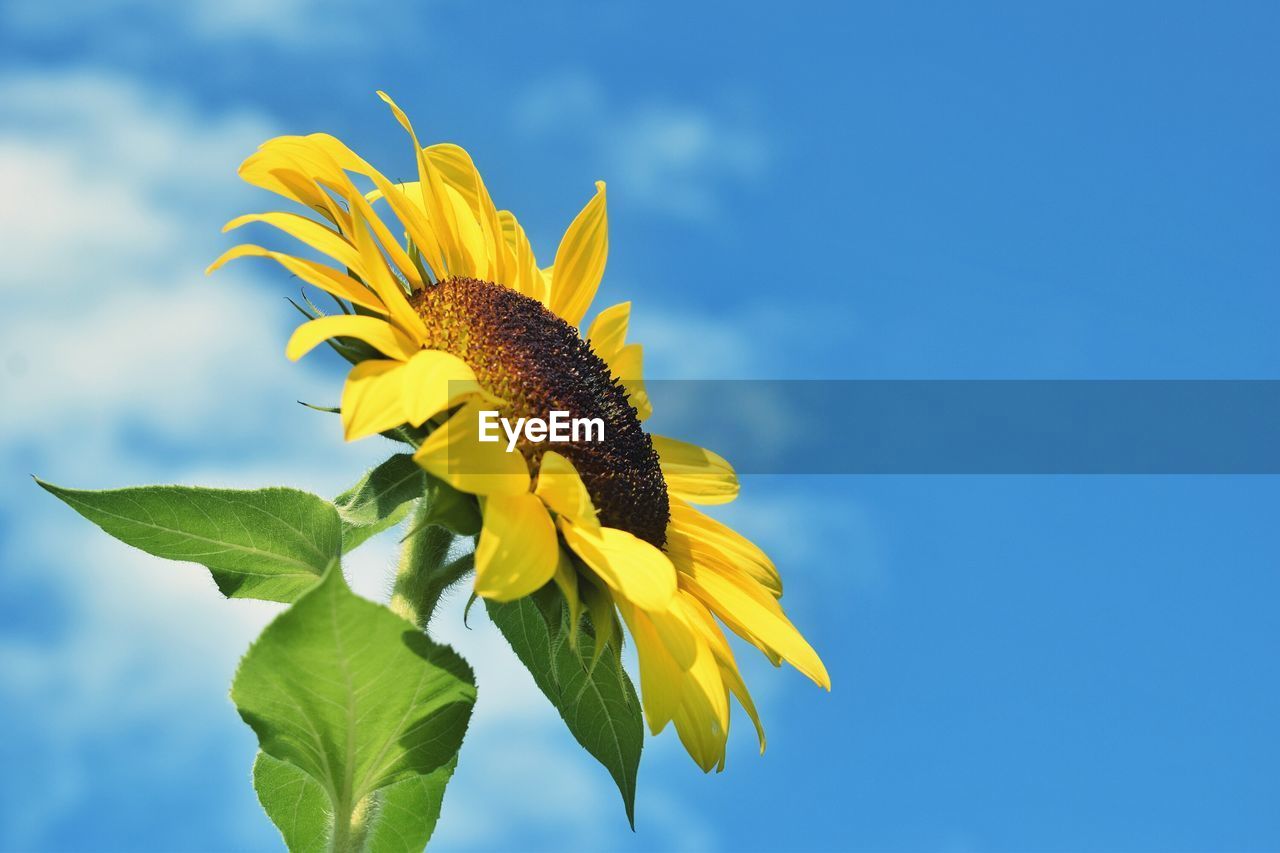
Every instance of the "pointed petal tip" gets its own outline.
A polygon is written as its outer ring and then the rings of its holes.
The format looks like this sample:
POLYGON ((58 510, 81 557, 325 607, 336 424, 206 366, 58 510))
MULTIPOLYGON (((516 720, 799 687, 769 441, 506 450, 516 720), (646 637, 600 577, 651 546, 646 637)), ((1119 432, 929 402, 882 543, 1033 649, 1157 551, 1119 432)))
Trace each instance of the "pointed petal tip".
MULTIPOLYGON (((222 254, 206 267, 204 273, 206 276, 211 274, 219 269, 231 260, 241 257, 245 253, 246 245, 237 245, 226 250, 222 254)), ((226 229, 224 226, 224 233, 226 229)))
POLYGON ((664 730, 670 721, 664 720, 660 722, 653 719, 646 709, 644 713, 644 719, 647 727, 653 736, 658 736, 664 730))
POLYGON ((241 215, 230 220, 222 226, 221 233, 227 233, 244 224, 250 219, 250 215, 241 215))

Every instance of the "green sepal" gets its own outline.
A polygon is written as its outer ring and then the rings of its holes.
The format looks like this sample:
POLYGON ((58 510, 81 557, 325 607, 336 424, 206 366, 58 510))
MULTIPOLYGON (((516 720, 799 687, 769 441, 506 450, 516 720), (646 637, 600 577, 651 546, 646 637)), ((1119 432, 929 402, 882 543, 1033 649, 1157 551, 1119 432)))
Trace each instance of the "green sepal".
POLYGON ((402 538, 406 540, 428 526, 442 526, 458 536, 475 536, 480 532, 482 521, 476 497, 459 491, 438 478, 427 474, 425 481, 424 511, 415 518, 414 527, 402 538))
POLYGON ((374 535, 396 525, 406 517, 414 501, 426 494, 428 474, 414 462, 410 454, 395 454, 369 471, 357 483, 333 499, 342 520, 344 553, 353 549, 374 535))
MULTIPOLYGON (((424 441, 428 434, 426 430, 412 427, 408 424, 407 424, 384 431, 378 434, 387 439, 408 445, 416 449, 424 441)), ((302 401, 298 401, 299 404, 314 411, 331 414, 341 414, 341 408, 334 406, 323 406, 302 401)))

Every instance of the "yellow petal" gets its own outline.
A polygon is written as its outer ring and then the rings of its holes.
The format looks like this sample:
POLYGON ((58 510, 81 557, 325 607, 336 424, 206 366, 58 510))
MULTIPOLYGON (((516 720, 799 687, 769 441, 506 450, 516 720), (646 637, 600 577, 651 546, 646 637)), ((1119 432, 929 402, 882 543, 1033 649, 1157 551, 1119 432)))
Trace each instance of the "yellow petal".
POLYGON ((510 287, 514 271, 512 255, 503 236, 503 230, 495 207, 479 172, 469 154, 459 146, 447 143, 429 146, 425 153, 436 165, 445 181, 462 196, 474 219, 481 227, 484 244, 484 253, 491 265, 491 281, 510 287))
POLYGON ((680 740, 689 754, 705 773, 723 764, 727 732, 720 724, 714 713, 700 698, 685 698, 677 709, 673 719, 680 740))
POLYGON ((474 401, 467 403, 444 424, 433 431, 415 454, 415 458, 422 467, 460 491, 477 495, 514 494, 529 491, 530 479, 527 463, 519 450, 507 452, 505 442, 479 442, 479 415, 486 405, 474 401))
POLYGON ((269 154, 276 165, 275 176, 292 175, 294 179, 310 181, 324 206, 324 214, 337 223, 345 236, 355 244, 354 233, 360 221, 366 222, 388 257, 365 255, 366 263, 386 264, 388 258, 413 289, 423 287, 422 275, 399 241, 384 224, 345 172, 349 169, 385 184, 385 179, 365 161, 336 139, 325 134, 313 134, 309 136, 291 136, 279 137, 264 144, 261 154, 269 154), (334 202, 334 196, 346 202, 345 210, 334 202))
POLYGON ((407 422, 417 427, 440 412, 471 396, 479 396, 484 394, 471 368, 463 361, 450 353, 436 350, 419 350, 410 358, 403 372, 403 407, 407 422))
POLYGON ((427 215, 419 182, 407 182, 393 185, 376 173, 371 176, 378 188, 365 195, 370 204, 385 198, 405 228, 408 236, 419 253, 438 279, 443 279, 448 273, 438 241, 427 215))
POLYGON ((651 733, 657 735, 674 718, 680 707, 684 672, 671 656, 649 619, 643 611, 619 600, 618 609, 627 624, 636 646, 640 672, 642 705, 651 733))
POLYGON ((763 756, 766 749, 766 734, 754 702, 736 666, 727 666, 721 665, 720 674, 725 684, 751 719, 757 735, 760 752, 763 756))
POLYGON ((453 187, 446 185, 442 191, 454 211, 455 237, 459 250, 465 259, 464 264, 467 275, 487 281, 494 281, 495 277, 489 252, 489 244, 484 229, 462 197, 453 187))
POLYGON ((726 690, 719 673, 719 665, 715 652, 698 623, 707 609, 694 596, 681 592, 675 598, 668 616, 671 626, 666 632, 662 631, 659 620, 654 619, 654 623, 675 659, 684 665, 680 657, 681 651, 673 644, 673 640, 688 649, 689 661, 686 667, 688 673, 686 702, 691 697, 696 697, 701 710, 710 710, 718 724, 721 737, 727 732, 729 717, 726 690), (672 630, 678 626, 680 633, 678 638, 671 637, 672 630))
POLYGON ((356 365, 350 372, 344 387, 341 402, 341 415, 346 441, 352 441, 402 425, 405 421, 402 404, 403 362, 392 360, 366 360, 356 365))
POLYGON ((741 676, 731 649, 718 623, 702 603, 684 589, 679 593, 686 605, 685 609, 691 616, 691 622, 708 644, 717 662, 724 685, 738 700, 753 722, 757 735, 761 754, 765 752, 766 742, 765 733, 753 700, 741 676))
POLYGON ((562 518, 560 524, 567 543, 582 560, 619 596, 645 610, 664 610, 676 591, 676 573, 669 560, 659 549, 625 531, 604 527, 594 530, 587 527, 579 527, 562 518))
MULTIPOLYGON (((423 284, 417 269, 399 242, 373 210, 361 191, 356 188, 346 173, 345 166, 351 166, 361 174, 378 174, 367 163, 335 138, 320 133, 305 137, 285 137, 276 141, 284 151, 293 153, 310 170, 309 174, 320 185, 332 191, 346 201, 348 210, 368 224, 390 260, 413 287, 420 288, 423 284)), ((350 231, 356 226, 353 216, 346 230, 350 231)))
POLYGON ((682 597, 678 592, 670 601, 667 610, 646 611, 646 615, 671 657, 683 672, 692 667, 698 654, 697 633, 681 609, 682 597))
MULTIPOLYGON (((359 213, 371 226, 394 263, 403 267, 411 265, 403 249, 373 213, 340 164, 325 146, 313 136, 281 136, 264 143, 259 153, 270 156, 274 176, 288 178, 291 183, 306 181, 311 183, 311 189, 299 194, 304 204, 319 193, 318 205, 314 199, 309 206, 317 209, 338 226, 349 241, 353 228, 351 213, 359 213)), ((417 269, 404 269, 404 274, 412 279, 417 277, 417 269)), ((348 157, 363 164, 353 153, 348 157)))
POLYGON ((511 281, 504 283, 521 293, 534 299, 546 306, 549 301, 549 292, 546 281, 538 268, 535 256, 530 243, 521 225, 510 211, 501 210, 497 213, 504 241, 512 254, 512 270, 511 281))
POLYGON ((550 581, 555 575, 558 557, 558 547, 554 525, 542 502, 535 496, 526 492, 518 494, 492 494, 484 499, 483 524, 475 553, 476 578, 474 591, 481 596, 499 601, 510 601, 532 593, 550 581))
POLYGON ((619 608, 635 639, 641 674, 642 702, 651 731, 656 734, 673 719, 681 739, 700 766, 708 770, 723 758, 728 728, 727 694, 713 650, 691 619, 691 606, 701 606, 687 596, 673 598, 668 612, 645 612, 628 604, 619 603, 619 608))
POLYGON ((385 92, 379 91, 378 95, 390 108, 401 125, 410 136, 413 142, 419 173, 419 185, 425 209, 441 248, 447 274, 461 276, 473 274, 467 267, 466 258, 459 245, 453 205, 447 198, 445 182, 439 171, 426 155, 407 116, 385 92))
POLYGON ((393 275, 370 231, 363 215, 359 209, 353 207, 352 212, 352 240, 364 259, 362 278, 370 288, 374 290, 387 308, 389 318, 406 333, 418 340, 422 340, 426 336, 422 319, 408 302, 403 283, 393 275))
POLYGON ((782 595, 783 587, 781 578, 772 560, 756 545, 727 526, 711 518, 677 498, 672 498, 665 550, 678 567, 694 561, 716 563, 725 571, 738 572, 763 587, 776 598, 782 595))
POLYGON ((294 157, 284 154, 275 147, 276 140, 269 140, 241 164, 238 173, 242 179, 251 184, 276 193, 288 199, 304 205, 326 217, 335 225, 345 227, 348 221, 346 213, 330 195, 317 186, 310 172, 299 165, 294 157))
POLYGON ((680 599, 673 599, 671 612, 645 612, 630 605, 619 604, 619 609, 628 623, 636 643, 641 675, 642 702, 651 731, 656 735, 669 721, 674 720, 683 743, 704 770, 714 766, 723 755, 728 725, 728 710, 726 692, 712 651, 683 614, 680 599))
POLYGON ((386 313, 386 308, 375 294, 358 281, 326 265, 278 252, 270 251, 262 247, 250 244, 242 244, 229 249, 208 267, 205 273, 211 273, 231 260, 243 257, 262 257, 275 260, 303 281, 340 298, 379 313, 386 313))
POLYGON ((607 363, 613 359, 624 345, 629 322, 631 305, 629 301, 614 305, 600 312, 590 326, 587 334, 587 338, 594 352, 607 363))
POLYGON ((344 266, 353 270, 363 278, 367 278, 362 258, 356 248, 340 235, 322 224, 297 214, 282 212, 269 212, 258 214, 249 214, 235 218, 223 227, 225 233, 253 222, 260 222, 273 226, 335 260, 344 266))
POLYGON ((608 238, 605 183, 598 180, 596 194, 571 223, 560 244, 555 259, 551 290, 551 310, 574 327, 579 325, 597 291, 605 269, 608 251, 608 238))
POLYGON ((437 169, 447 185, 453 187, 463 198, 467 206, 478 218, 483 206, 481 199, 482 182, 477 182, 479 175, 468 152, 460 146, 450 143, 437 143, 425 147, 425 155, 437 169))
POLYGON ((660 463, 669 493, 689 502, 704 504, 725 504, 735 499, 739 491, 739 483, 733 468, 726 460, 713 452, 691 444, 663 436, 651 434, 653 445, 659 456, 660 463))
POLYGON ((599 529, 597 513, 586 487, 572 464, 562 455, 554 451, 546 451, 542 457, 535 492, 552 511, 578 525, 599 529))
POLYGON ((355 315, 335 315, 318 318, 303 324, 294 331, 286 347, 286 358, 296 361, 316 346, 331 338, 343 337, 357 339, 373 347, 390 358, 402 361, 409 358, 420 349, 418 344, 381 318, 355 315))
POLYGON ((476 577, 475 590, 478 595, 499 601, 511 601, 529 594, 545 585, 554 576, 557 550, 553 523, 543 506, 527 494, 495 495, 484 499, 484 521, 475 552, 476 577))
POLYGON ((643 421, 652 415, 652 407, 643 380, 642 362, 643 358, 643 350, 641 345, 632 343, 621 347, 613 357, 607 360, 612 374, 621 381, 628 394, 629 401, 636 410, 638 419, 643 421))
POLYGON ((721 678, 720 670, 706 643, 698 643, 698 656, 687 671, 682 682, 681 701, 673 719, 680 739, 689 753, 705 772, 723 762, 728 731, 728 709, 727 690, 721 678))
POLYGON ((682 576, 682 584, 711 609, 735 633, 763 650, 772 651, 822 687, 830 690, 830 678, 819 656, 787 618, 776 600, 757 585, 746 583, 721 571, 713 564, 695 564, 693 573, 682 576))

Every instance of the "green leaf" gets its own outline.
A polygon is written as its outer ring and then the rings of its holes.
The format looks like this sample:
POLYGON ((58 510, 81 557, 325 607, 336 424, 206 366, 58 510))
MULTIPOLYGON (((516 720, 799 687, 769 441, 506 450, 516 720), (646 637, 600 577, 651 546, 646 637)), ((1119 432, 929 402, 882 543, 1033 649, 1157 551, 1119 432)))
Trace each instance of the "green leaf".
POLYGON ((117 539, 159 557, 206 565, 224 596, 290 602, 313 586, 339 554, 341 541, 339 517, 333 506, 317 496, 291 489, 232 490, 168 486, 153 486, 100 491, 68 490, 37 480, 38 484, 117 539))
POLYGON ((254 764, 253 777, 254 786, 263 809, 280 831, 291 853, 325 853, 333 830, 328 798, 322 785, 294 765, 259 752, 254 764))
POLYGON ((545 694, 560 713, 576 740, 609 771, 621 793, 629 822, 634 829, 634 805, 637 773, 643 744, 643 727, 640 703, 630 679, 616 654, 603 655, 592 669, 589 658, 584 656, 592 644, 579 641, 576 650, 569 641, 567 609, 558 595, 546 597, 540 605, 535 594, 506 604, 485 600, 488 613, 545 694), (558 601, 558 610, 549 613, 548 603, 558 601))
POLYGON ((421 853, 433 833, 439 817, 445 788, 456 766, 456 757, 451 762, 427 775, 416 775, 375 792, 371 815, 371 826, 367 834, 367 850, 371 853, 421 853))
MULTIPOLYGON (((340 851, 354 850, 375 836, 417 838, 434 819, 402 804, 425 801, 418 791, 436 790, 419 777, 433 776, 441 791, 464 735, 476 696, 472 671, 451 649, 437 644, 388 609, 353 595, 336 566, 320 582, 266 628, 242 660, 232 687, 232 698, 244 720, 254 729, 264 754, 296 767, 321 786, 332 822, 327 848, 340 851), (389 789, 414 778, 421 783, 413 794, 389 789), (378 810, 380 790, 392 806, 378 810)), ((304 843, 315 829, 314 819, 305 825, 286 820, 286 839, 291 832, 304 843)), ((273 792, 272 819, 281 812, 278 800, 290 794, 273 792)), ((298 796, 309 803, 305 787, 298 796)), ((279 778, 269 778, 277 790, 279 778)))
MULTIPOLYGON (((427 775, 416 775, 375 792, 367 811, 363 836, 367 853, 421 853, 432 835, 440 814, 444 791, 456 765, 456 759, 427 775)), ((254 765, 254 785, 264 810, 279 829, 291 853, 327 853, 332 831, 332 818, 323 786, 294 765, 259 752, 254 765)))
POLYGON ((395 454, 374 468, 352 487, 333 500, 342 520, 343 536, 343 553, 348 552, 374 535, 399 523, 408 513, 411 502, 423 496, 426 491, 428 475, 408 454, 395 454))

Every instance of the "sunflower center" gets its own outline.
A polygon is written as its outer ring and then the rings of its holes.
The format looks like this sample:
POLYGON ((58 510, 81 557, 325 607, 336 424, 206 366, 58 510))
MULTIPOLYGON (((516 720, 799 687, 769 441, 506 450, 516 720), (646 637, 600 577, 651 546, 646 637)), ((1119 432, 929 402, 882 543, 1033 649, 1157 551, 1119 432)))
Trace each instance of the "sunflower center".
POLYGON ((602 524, 627 531, 659 548, 664 545, 670 505, 657 454, 622 386, 576 330, 537 301, 504 286, 471 278, 451 278, 416 292, 410 301, 427 328, 427 346, 451 353, 467 363, 485 388, 509 403, 500 413, 507 418, 547 418, 552 411, 568 411, 573 418, 598 418, 605 424, 604 441, 583 441, 549 444, 531 442, 522 436, 516 444, 536 474, 543 452, 553 449, 571 461, 581 477, 597 509, 602 524))

